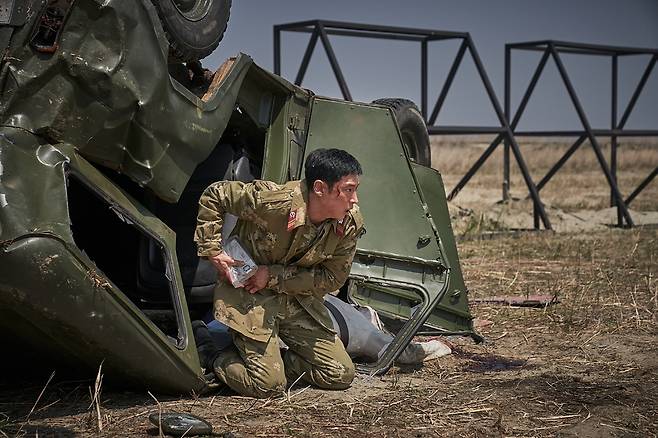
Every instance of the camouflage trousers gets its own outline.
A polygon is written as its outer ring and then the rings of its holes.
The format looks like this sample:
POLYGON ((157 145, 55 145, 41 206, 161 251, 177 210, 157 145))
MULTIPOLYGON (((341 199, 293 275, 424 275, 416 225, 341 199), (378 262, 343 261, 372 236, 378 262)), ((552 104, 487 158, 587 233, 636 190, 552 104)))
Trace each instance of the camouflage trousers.
POLYGON ((349 387, 355 375, 355 368, 341 341, 336 334, 321 326, 293 297, 282 294, 280 310, 271 336, 267 342, 260 342, 232 330, 234 346, 223 352, 213 363, 214 372, 221 381, 239 394, 260 398, 283 395, 287 385, 297 380, 326 389, 345 389, 349 387), (282 356, 279 342, 279 338, 289 347, 282 356))

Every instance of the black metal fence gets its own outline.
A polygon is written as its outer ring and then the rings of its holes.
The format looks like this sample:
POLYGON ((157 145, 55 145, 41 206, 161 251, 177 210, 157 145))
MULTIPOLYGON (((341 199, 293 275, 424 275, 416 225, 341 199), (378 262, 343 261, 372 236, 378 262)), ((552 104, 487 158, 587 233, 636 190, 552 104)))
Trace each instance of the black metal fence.
POLYGON ((658 131, 642 130, 625 130, 624 127, 656 63, 658 50, 603 46, 547 41, 507 44, 505 51, 505 106, 503 111, 469 33, 317 20, 274 25, 274 70, 276 74, 281 74, 281 33, 285 31, 307 33, 311 35, 295 79, 295 84, 301 85, 318 41, 322 44, 344 99, 352 101, 352 97, 328 36, 330 35, 420 42, 421 75, 420 80, 421 101, 420 110, 427 123, 429 133, 457 135, 472 134, 496 134, 495 138, 447 196, 449 200, 453 200, 500 144, 504 144, 503 175, 503 200, 509 199, 511 151, 518 166, 533 202, 535 228, 552 228, 540 197, 540 191, 584 141, 589 139, 610 187, 612 205, 618 206, 618 226, 634 226, 627 206, 658 174, 658 167, 625 199, 621 196, 616 180, 618 136, 658 136, 658 131), (553 57, 584 129, 577 131, 546 131, 516 132, 516 128, 549 57, 553 57), (560 57, 560 52, 570 53, 612 56, 612 105, 611 130, 594 130, 591 126, 560 57), (471 57, 499 122, 499 126, 439 126, 436 122, 463 59, 467 52, 471 57), (577 136, 577 140, 542 179, 535 185, 515 136, 577 136), (462 40, 433 107, 429 113, 428 70, 428 43, 447 40, 462 40), (513 49, 522 50, 545 51, 517 110, 511 120, 511 53, 513 49), (617 122, 618 56, 648 55, 652 57, 621 118, 617 122), (611 140, 611 162, 608 166, 596 136, 609 136, 611 140))

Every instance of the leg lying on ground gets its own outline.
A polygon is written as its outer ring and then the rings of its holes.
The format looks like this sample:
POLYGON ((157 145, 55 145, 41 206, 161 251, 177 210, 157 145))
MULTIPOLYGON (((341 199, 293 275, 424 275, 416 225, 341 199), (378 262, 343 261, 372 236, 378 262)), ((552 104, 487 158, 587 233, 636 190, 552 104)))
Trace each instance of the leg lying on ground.
MULTIPOLYGON (((345 322, 345 327, 340 327, 334 314, 330 311, 334 325, 341 338, 348 340, 346 348, 351 357, 357 357, 375 362, 393 340, 393 336, 375 327, 364 315, 349 304, 332 295, 326 295, 325 302, 330 302, 329 310, 336 309, 345 322), (349 333, 339 333, 345 328, 349 333)), ((396 361, 403 364, 410 364, 421 363, 425 360, 437 358, 451 353, 450 348, 439 340, 434 340, 426 342, 418 343, 414 342, 410 343, 396 361)))
MULTIPOLYGON (((347 330, 342 336, 348 340, 347 348, 331 333, 309 317, 310 322, 302 323, 298 322, 286 327, 281 336, 291 347, 285 358, 286 375, 293 381, 303 373, 309 374, 301 379, 324 388, 342 389, 350 386, 355 369, 349 357, 365 359, 372 362, 376 361, 392 341, 394 336, 379 329, 360 312, 351 305, 329 294, 326 298, 339 311, 346 324, 342 328, 330 311, 336 332, 347 330), (306 328, 305 324, 312 328, 306 328)), ((238 392, 259 397, 266 397, 282 390, 279 385, 284 379, 280 373, 278 362, 274 358, 276 353, 280 357, 278 337, 276 341, 272 339, 263 347, 251 341, 254 345, 244 350, 244 356, 229 347, 223 355, 222 367, 225 371, 215 371, 219 375, 223 372, 232 383, 226 383, 238 392), (276 370, 262 370, 259 355, 254 352, 265 350, 266 362, 271 364, 276 370)), ((451 354, 450 348, 438 339, 425 342, 411 342, 396 360, 399 364, 414 364, 451 354)), ((216 320, 208 325, 216 345, 226 346, 232 343, 231 332, 226 326, 216 320)))

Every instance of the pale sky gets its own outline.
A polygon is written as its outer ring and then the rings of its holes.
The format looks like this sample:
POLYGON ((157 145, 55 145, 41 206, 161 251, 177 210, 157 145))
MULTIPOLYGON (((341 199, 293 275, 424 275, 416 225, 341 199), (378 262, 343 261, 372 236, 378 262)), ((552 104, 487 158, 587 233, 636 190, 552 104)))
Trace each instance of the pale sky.
MULTIPOLYGON (((465 32, 470 32, 499 100, 503 104, 504 47, 506 43, 548 39, 610 45, 658 48, 658 0, 409 0, 405 2, 390 0, 330 1, 308 0, 233 0, 229 26, 220 48, 203 62, 208 68, 215 68, 227 57, 239 52, 248 53, 259 65, 271 71, 273 67, 273 24, 319 19, 465 32)), ((369 101, 382 97, 405 97, 420 103, 420 43, 330 36, 333 47, 355 101, 369 101)), ((606 57, 563 55, 564 62, 593 126, 606 129, 610 122, 610 60, 606 57)), ((518 129, 572 129, 581 127, 553 63, 550 60, 518 129)), ((439 118, 439 125, 496 125, 496 119, 471 60, 466 56, 439 118)), ((302 86, 322 95, 340 97, 340 92, 322 47, 318 42, 302 86)), ((658 66, 654 71, 626 128, 658 129, 658 66)), ((455 41, 430 43, 430 107, 435 100, 459 45, 455 41)), ((282 35, 282 76, 293 81, 310 35, 287 32, 282 35)), ((649 58, 634 56, 620 59, 620 116, 649 58)), ((515 51, 513 57, 513 108, 518 103, 541 54, 515 51)))

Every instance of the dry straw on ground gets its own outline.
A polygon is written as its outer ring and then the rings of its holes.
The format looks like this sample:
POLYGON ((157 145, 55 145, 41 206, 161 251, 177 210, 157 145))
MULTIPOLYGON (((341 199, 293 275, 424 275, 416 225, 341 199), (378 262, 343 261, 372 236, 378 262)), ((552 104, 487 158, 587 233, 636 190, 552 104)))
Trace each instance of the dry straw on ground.
MULTIPOLYGON (((102 402, 104 419, 102 432, 87 421, 89 401, 69 383, 50 384, 21 433, 25 436, 46 435, 50 431, 72 431, 95 436, 157 436, 158 432, 147 420, 148 413, 171 410, 189 412, 210 420, 219 436, 308 436, 331 437, 386 436, 604 436, 655 436, 658 429, 658 348, 658 230, 611 230, 583 235, 533 234, 489 240, 473 240, 460 243, 462 267, 473 298, 494 295, 555 294, 561 303, 544 309, 525 309, 486 305, 471 307, 488 342, 481 346, 462 339, 453 339, 454 354, 419 367, 393 368, 385 377, 359 377, 352 388, 343 392, 329 392, 298 385, 281 399, 259 400, 227 395, 226 391, 204 397, 168 398, 159 395, 157 404, 148 394, 104 389, 102 402), (60 402, 42 410, 56 399, 60 402)), ((4 433, 11 435, 33 405, 44 384, 23 392, 3 384, 1 409, 13 422, 13 426, 2 425, 4 433), (9 400, 25 403, 10 406, 9 400)))

